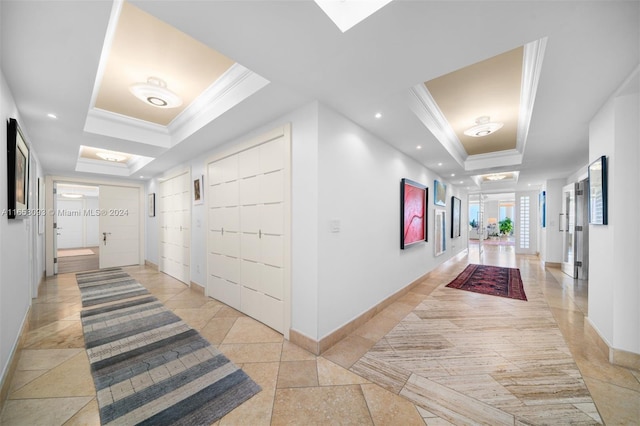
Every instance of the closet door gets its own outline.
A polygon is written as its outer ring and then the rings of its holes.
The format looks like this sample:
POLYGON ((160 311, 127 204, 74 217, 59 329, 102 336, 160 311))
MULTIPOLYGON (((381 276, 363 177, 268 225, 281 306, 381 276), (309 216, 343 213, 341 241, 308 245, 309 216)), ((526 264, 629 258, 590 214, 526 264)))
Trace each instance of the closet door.
POLYGON ((161 182, 160 186, 159 207, 160 231, 160 270, 187 284, 190 283, 190 192, 190 176, 187 171, 179 175, 161 182))
POLYGON ((283 333, 284 321, 284 231, 285 155, 283 138, 279 138, 239 154, 240 186, 241 270, 241 310, 248 315, 268 325, 278 331, 283 333))
POLYGON ((208 204, 209 208, 208 229, 208 264, 207 295, 216 299, 236 309, 241 309, 240 272, 240 237, 239 184, 238 155, 236 154, 209 164, 208 169, 208 204))

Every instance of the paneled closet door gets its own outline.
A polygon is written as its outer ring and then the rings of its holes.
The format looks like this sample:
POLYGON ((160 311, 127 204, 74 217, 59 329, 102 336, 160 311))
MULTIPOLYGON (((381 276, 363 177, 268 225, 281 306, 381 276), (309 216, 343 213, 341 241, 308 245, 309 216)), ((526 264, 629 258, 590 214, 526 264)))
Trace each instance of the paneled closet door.
POLYGON ((208 165, 209 228, 208 233, 208 264, 207 295, 219 300, 236 309, 241 309, 240 272, 240 227, 238 154, 236 154, 208 165))
POLYGON ((161 231, 160 251, 160 270, 187 284, 190 283, 190 178, 188 171, 160 183, 159 211, 161 231))
POLYGON ((283 137, 243 152, 239 153, 240 186, 241 266, 241 310, 278 331, 283 332, 284 324, 284 227, 285 155, 283 137))

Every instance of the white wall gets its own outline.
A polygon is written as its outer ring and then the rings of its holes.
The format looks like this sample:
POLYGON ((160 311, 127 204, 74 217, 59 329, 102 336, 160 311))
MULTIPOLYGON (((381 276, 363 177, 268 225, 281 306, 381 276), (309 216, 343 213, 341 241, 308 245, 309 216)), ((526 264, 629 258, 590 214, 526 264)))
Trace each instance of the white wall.
POLYGON ((467 226, 462 226, 463 236, 453 241, 450 238, 451 194, 463 200, 463 224, 467 222, 467 197, 451 185, 447 184, 447 252, 439 257, 434 256, 434 220, 433 179, 445 180, 329 108, 321 106, 319 112, 319 203, 318 207, 319 279, 318 285, 319 321, 318 337, 322 338, 366 311, 379 302, 412 282, 438 265, 466 248, 467 226), (403 177, 425 184, 429 187, 428 214, 428 243, 400 250, 400 182, 403 177), (340 221, 340 232, 330 232, 330 221, 340 221))
MULTIPOLYGON (((193 177, 204 173, 207 159, 220 152, 283 124, 292 124, 292 329, 317 341, 466 248, 468 214, 466 194, 449 184, 447 188, 447 253, 435 258, 433 243, 434 228, 433 179, 445 180, 328 108, 312 102, 278 119, 214 149, 184 165, 191 168, 193 177), (400 180, 404 177, 424 183, 430 187, 429 218, 429 243, 405 250, 399 248, 399 226, 400 180), (451 195, 455 195, 462 200, 462 237, 452 241, 450 237, 451 195), (329 233, 329 220, 341 221, 341 233, 329 233)), ((192 214, 192 236, 191 273, 193 282, 206 286, 206 217, 204 208, 193 207, 192 214)), ((156 218, 147 218, 147 259, 157 264, 158 231, 156 218)), ((147 183, 147 193, 157 191, 157 178, 147 183)))
MULTIPOLYGON (((7 203, 7 156, 6 149, 0 149, 0 213, 0 264, 0 371, 4 380, 9 360, 19 338, 19 334, 28 313, 32 297, 43 274, 44 266, 44 236, 38 233, 37 220, 36 216, 23 220, 9 220, 6 215, 7 203)), ((5 147, 7 142, 6 123, 9 118, 15 118, 22 124, 12 95, 3 75, 0 71, 0 117, 2 129, 0 131, 0 146, 5 147)), ((30 191, 29 208, 35 208, 38 204, 33 204, 36 192, 35 185, 38 177, 44 178, 35 152, 31 148, 30 191)), ((27 129, 21 125, 27 144, 31 147, 27 129)))
POLYGON ((610 347, 640 354, 640 314, 638 308, 640 300, 640 289, 638 260, 640 256, 640 228, 638 222, 638 212, 640 208, 637 183, 640 179, 638 168, 640 131, 638 121, 639 115, 638 74, 636 69, 634 89, 629 93, 614 96, 599 112, 590 123, 589 136, 589 157, 590 163, 602 155, 608 156, 608 225, 590 225, 589 247, 590 257, 589 301, 589 320, 610 347))

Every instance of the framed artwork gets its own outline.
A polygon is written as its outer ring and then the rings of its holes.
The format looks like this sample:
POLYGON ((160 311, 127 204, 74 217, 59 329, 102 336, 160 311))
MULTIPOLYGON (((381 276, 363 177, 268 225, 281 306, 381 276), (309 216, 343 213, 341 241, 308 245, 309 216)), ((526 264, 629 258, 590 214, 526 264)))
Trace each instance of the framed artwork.
POLYGON ((9 219, 19 219, 28 217, 27 209, 29 204, 28 196, 29 194, 29 165, 30 161, 29 150, 21 131, 15 119, 10 118, 7 123, 7 178, 8 200, 7 210, 9 219))
POLYGON ((451 229, 451 238, 456 238, 461 237, 461 200, 453 195, 451 198, 452 203, 451 218, 452 222, 451 229))
POLYGON ((541 227, 544 228, 546 227, 546 191, 542 191, 539 195, 539 204, 540 212, 539 212, 541 223, 541 227))
POLYGON ((607 192, 607 160, 606 156, 601 156, 589 165, 588 171, 589 189, 588 199, 589 201, 589 224, 600 225, 608 225, 607 192))
POLYGON ((193 204, 196 205, 203 204, 204 184, 204 177, 202 174, 201 176, 193 180, 193 204))
POLYGON ((427 212, 426 208, 428 195, 428 188, 422 184, 403 178, 401 181, 401 235, 400 248, 404 249, 408 246, 427 241, 427 212))
POLYGON ((148 196, 148 216, 151 217, 155 217, 155 193, 150 193, 148 196))
POLYGON ((443 254, 446 250, 446 210, 440 209, 435 209, 435 221, 434 234, 435 232, 434 241, 434 252, 436 256, 443 254))
POLYGON ((446 206, 446 185, 438 180, 434 180, 434 204, 440 206, 446 206))

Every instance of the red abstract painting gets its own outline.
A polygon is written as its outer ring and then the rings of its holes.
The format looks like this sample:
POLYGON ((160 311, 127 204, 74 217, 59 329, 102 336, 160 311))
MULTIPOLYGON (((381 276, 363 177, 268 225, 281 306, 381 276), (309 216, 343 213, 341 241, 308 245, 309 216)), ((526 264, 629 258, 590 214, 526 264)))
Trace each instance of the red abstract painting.
POLYGON ((402 225, 401 248, 403 249, 407 246, 418 242, 427 240, 426 229, 426 213, 427 191, 426 186, 420 184, 406 179, 402 179, 401 197, 402 225))

